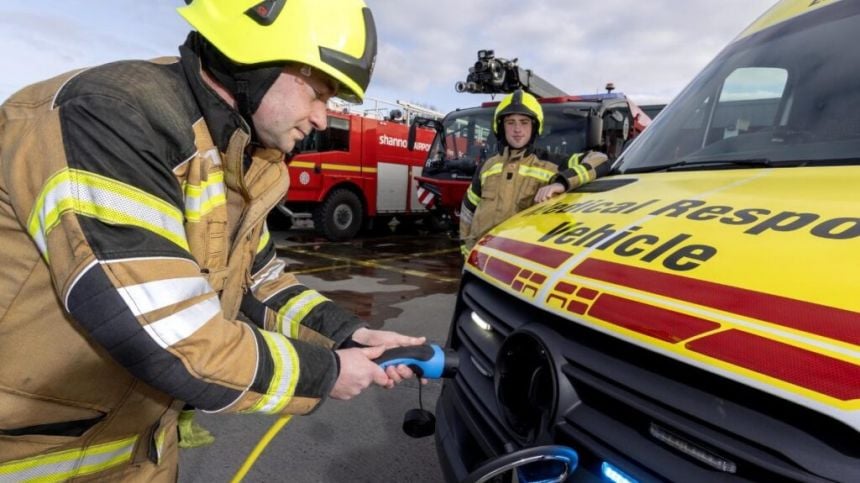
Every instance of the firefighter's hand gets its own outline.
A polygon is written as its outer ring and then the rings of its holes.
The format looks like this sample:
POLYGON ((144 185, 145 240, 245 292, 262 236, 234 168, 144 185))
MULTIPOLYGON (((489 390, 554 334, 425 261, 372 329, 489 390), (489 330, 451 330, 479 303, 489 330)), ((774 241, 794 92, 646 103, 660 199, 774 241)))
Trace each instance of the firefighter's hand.
POLYGON ((407 336, 393 331, 375 330, 362 327, 355 331, 352 336, 352 340, 360 344, 368 346, 382 346, 386 349, 405 346, 420 345, 426 342, 426 337, 417 337, 407 336))
POLYGON ((564 192, 565 190, 564 186, 560 183, 553 183, 539 189, 534 199, 535 202, 538 203, 545 201, 564 192))
MULTIPOLYGON (((386 349, 397 347, 419 345, 426 343, 426 337, 416 337, 408 336, 392 331, 375 330, 364 328, 360 328, 353 333, 352 338, 353 341, 368 346, 382 346, 386 349)), ((386 367, 386 373, 395 384, 399 384, 402 380, 411 378, 415 374, 408 366, 402 365, 386 367)), ((427 383, 426 379, 422 379, 422 383, 427 383)))
POLYGON ((372 383, 387 388, 393 387, 394 382, 382 368, 372 360, 379 357, 385 350, 384 345, 374 347, 342 349, 336 351, 340 361, 340 372, 330 393, 330 397, 334 399, 348 400, 358 395, 372 383))

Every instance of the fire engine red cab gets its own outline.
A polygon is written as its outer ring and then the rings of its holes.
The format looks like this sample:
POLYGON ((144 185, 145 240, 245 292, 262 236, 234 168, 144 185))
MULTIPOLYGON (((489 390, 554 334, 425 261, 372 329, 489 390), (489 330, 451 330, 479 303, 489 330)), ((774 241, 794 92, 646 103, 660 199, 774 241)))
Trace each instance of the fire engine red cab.
POLYGON ((291 181, 289 190, 279 209, 292 220, 297 213, 311 213, 316 231, 330 240, 335 241, 347 240, 355 236, 363 226, 380 216, 424 216, 428 210, 417 200, 417 178, 423 168, 434 134, 430 129, 418 129, 414 151, 407 150, 408 124, 395 119, 399 113, 393 112, 386 120, 362 114, 329 110, 327 130, 315 132, 304 140, 299 153, 288 164, 291 181))

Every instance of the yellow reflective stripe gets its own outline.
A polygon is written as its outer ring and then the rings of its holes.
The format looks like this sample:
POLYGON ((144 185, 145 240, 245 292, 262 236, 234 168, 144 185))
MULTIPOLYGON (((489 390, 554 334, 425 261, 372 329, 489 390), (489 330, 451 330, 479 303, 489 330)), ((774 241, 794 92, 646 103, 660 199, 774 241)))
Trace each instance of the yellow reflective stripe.
POLYGON ((273 376, 266 393, 253 405, 246 412, 260 412, 272 414, 280 412, 291 401, 298 380, 300 376, 300 367, 298 357, 292 345, 283 335, 265 331, 260 331, 271 353, 274 365, 273 376))
POLYGON ((183 183, 183 190, 185 198, 185 218, 193 222, 200 221, 201 217, 207 214, 217 207, 226 204, 226 193, 224 185, 224 174, 220 171, 209 173, 209 179, 200 185, 194 185, 183 183))
POLYGON ((46 454, 0 464, 0 480, 5 481, 28 482, 52 482, 100 472, 120 465, 130 461, 138 437, 134 436, 122 440, 94 445, 81 450, 81 448, 46 454))
POLYGON ((164 451, 164 447, 168 428, 165 427, 160 429, 155 439, 156 461, 157 465, 161 462, 164 451))
MULTIPOLYGON (((350 171, 351 172, 375 173, 379 170, 374 167, 370 167, 350 165, 330 163, 320 163, 320 170, 350 171)), ((315 163, 311 162, 293 161, 288 164, 289 168, 312 169, 316 167, 315 163)))
POLYGON ((313 308, 330 300, 314 290, 308 289, 289 300, 290 301, 279 309, 276 321, 277 331, 294 338, 298 337, 298 330, 301 322, 313 308), (285 332, 284 327, 284 320, 289 321, 289 333, 285 332))
POLYGON ((520 166, 518 171, 519 175, 523 176, 532 177, 537 179, 543 182, 548 182, 556 173, 552 171, 545 169, 532 166, 520 166))
POLYGON ((258 254, 263 251, 270 239, 270 233, 266 225, 264 225, 262 235, 259 242, 255 253, 258 254))
POLYGON ((28 232, 33 238, 43 256, 48 260, 47 247, 47 237, 51 230, 59 224, 61 216, 69 211, 97 219, 107 224, 136 226, 152 232, 167 239, 188 251, 188 245, 185 235, 182 214, 178 208, 152 195, 132 186, 92 173, 66 168, 49 178, 38 197, 27 222, 28 232))
POLYGON ((351 165, 347 165, 327 163, 322 163, 321 166, 323 170, 332 170, 351 171, 358 172, 363 169, 359 166, 351 165))
POLYGON ((474 205, 476 206, 478 205, 480 201, 480 197, 475 194, 470 186, 468 190, 467 191, 467 197, 470 202, 474 205))
POLYGON ((496 175, 501 173, 503 169, 502 163, 497 163, 483 172, 481 175, 481 183, 483 184, 488 176, 496 175))
POLYGON ((812 1, 808 0, 786 0, 778 2, 762 15, 751 25, 744 30, 733 42, 739 40, 752 34, 804 14, 815 9, 820 8, 833 2, 825 0, 812 1))
POLYGON ((581 165, 576 165, 572 167, 575 172, 580 179, 580 184, 586 184, 591 181, 589 171, 585 166, 581 165))
POLYGON ((573 153, 568 160, 567 164, 569 168, 573 169, 574 167, 575 166, 580 164, 580 160, 582 155, 582 153, 573 153))

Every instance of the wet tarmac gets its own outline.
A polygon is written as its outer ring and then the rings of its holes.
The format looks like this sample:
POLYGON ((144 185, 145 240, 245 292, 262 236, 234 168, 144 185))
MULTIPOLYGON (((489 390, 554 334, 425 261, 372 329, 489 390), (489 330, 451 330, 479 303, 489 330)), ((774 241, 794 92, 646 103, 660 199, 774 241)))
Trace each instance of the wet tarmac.
MULTIPOLYGON (((369 323, 371 327, 398 331, 406 334, 427 336, 428 342, 444 344, 447 338, 462 267, 458 244, 445 233, 430 233, 411 226, 386 227, 347 242, 334 243, 321 238, 309 227, 300 226, 288 231, 272 231, 271 235, 279 255, 303 284, 315 289, 369 323)), ((326 400, 312 415, 296 417, 273 439, 245 478, 244 482, 372 482, 409 481, 413 483, 434 483, 443 481, 433 436, 414 440, 401 431, 403 414, 418 406, 420 393, 424 408, 433 411, 441 388, 441 380, 431 380, 419 393, 417 380, 410 379, 389 390, 372 386, 350 401, 326 400)), ((198 413, 197 420, 216 436, 215 444, 207 447, 181 450, 179 482, 184 483, 210 483, 230 480, 252 449, 275 421, 274 417, 262 415, 217 415, 198 413)))
POLYGON ((372 328, 382 328, 385 320, 397 317, 403 311, 393 305, 417 297, 435 294, 454 294, 458 286, 463 263, 457 242, 445 233, 431 233, 412 228, 397 227, 397 230, 378 231, 346 242, 331 242, 319 236, 310 227, 271 233, 278 255, 287 262, 287 270, 297 275, 306 285, 319 291, 369 323, 372 328))

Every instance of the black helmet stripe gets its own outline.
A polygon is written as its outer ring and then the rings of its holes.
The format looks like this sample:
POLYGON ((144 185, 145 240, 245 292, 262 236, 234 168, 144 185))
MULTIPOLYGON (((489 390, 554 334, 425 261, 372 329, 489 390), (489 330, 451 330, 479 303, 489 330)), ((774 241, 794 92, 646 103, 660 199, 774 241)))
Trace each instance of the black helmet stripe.
POLYGON ((342 72, 353 80, 365 91, 369 83, 374 66, 377 50, 375 24, 370 9, 365 7, 363 13, 365 28, 365 49, 361 58, 357 58, 336 50, 324 47, 320 47, 320 59, 327 64, 342 72))
POLYGON ((522 99, 523 91, 519 89, 518 89, 514 91, 513 96, 511 101, 511 105, 522 105, 523 103, 522 99))
POLYGON ((260 25, 267 26, 271 25, 277 18, 287 1, 288 0, 265 0, 248 9, 245 13, 260 25))

